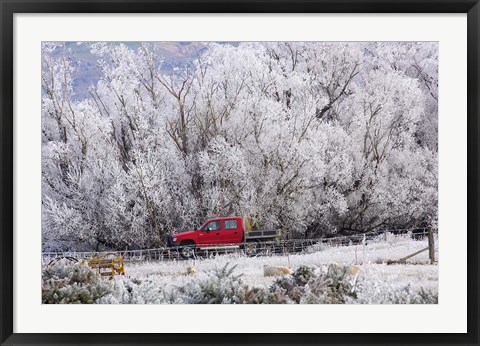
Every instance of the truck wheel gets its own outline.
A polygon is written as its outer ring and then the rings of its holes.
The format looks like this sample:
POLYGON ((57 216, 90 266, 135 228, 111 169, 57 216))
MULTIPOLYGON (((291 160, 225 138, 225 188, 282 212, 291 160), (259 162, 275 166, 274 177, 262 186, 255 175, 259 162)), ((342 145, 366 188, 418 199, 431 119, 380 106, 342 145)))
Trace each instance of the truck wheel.
POLYGON ((181 257, 186 258, 184 259, 194 258, 195 254, 195 243, 192 241, 185 241, 187 242, 182 242, 180 245, 179 254, 180 252, 181 257))
POLYGON ((258 253, 258 243, 260 243, 256 240, 251 240, 253 241, 248 241, 244 248, 245 252, 245 254, 249 257, 253 257, 257 255, 258 253))

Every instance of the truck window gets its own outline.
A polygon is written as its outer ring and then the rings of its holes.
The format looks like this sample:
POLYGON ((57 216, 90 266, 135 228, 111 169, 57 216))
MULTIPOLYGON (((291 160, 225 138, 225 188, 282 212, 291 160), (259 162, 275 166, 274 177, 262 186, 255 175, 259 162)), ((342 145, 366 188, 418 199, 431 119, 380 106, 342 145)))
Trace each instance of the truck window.
POLYGON ((225 220, 224 223, 224 229, 227 230, 237 229, 237 220, 225 220))
POLYGON ((211 221, 205 226, 203 230, 206 231, 215 231, 220 229, 220 221, 211 221))

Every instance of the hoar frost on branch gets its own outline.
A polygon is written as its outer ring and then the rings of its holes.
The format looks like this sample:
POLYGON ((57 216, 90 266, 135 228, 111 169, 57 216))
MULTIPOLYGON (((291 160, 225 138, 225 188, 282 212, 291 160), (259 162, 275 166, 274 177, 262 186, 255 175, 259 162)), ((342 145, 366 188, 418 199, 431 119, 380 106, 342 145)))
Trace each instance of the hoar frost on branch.
POLYGON ((191 229, 208 216, 247 215, 256 217, 261 223, 281 228, 285 237, 316 237, 336 231, 363 232, 384 227, 423 227, 437 223, 437 126, 438 46, 433 43, 318 43, 311 42, 245 43, 236 44, 196 43, 183 46, 189 55, 175 66, 167 64, 158 43, 142 43, 135 49, 119 43, 94 43, 89 46, 101 72, 100 80, 89 88, 87 97, 76 99, 73 75, 77 64, 74 55, 62 44, 44 43, 42 68, 42 225, 45 249, 86 248, 140 248, 163 245, 167 235, 176 231, 191 229))

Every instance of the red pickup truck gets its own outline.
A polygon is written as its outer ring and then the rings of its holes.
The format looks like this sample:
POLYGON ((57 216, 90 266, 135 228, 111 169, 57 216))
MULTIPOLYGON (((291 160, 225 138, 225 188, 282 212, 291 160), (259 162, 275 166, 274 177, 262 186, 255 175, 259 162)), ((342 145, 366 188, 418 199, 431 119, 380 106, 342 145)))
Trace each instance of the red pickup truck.
POLYGON ((198 230, 191 231, 174 234, 168 238, 168 246, 178 248, 182 257, 187 258, 193 257, 196 249, 203 249, 240 247, 244 248, 248 251, 251 247, 247 247, 247 243, 254 243, 262 241, 274 241, 279 235, 279 231, 270 229, 255 229, 247 218, 239 217, 222 217, 207 220, 198 230))

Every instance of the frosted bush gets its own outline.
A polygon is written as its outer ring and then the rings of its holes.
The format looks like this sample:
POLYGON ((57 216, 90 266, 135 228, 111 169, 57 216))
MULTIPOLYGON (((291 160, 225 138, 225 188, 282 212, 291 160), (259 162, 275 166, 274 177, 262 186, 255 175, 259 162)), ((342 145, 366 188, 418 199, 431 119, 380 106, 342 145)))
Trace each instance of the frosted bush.
POLYGON ((291 275, 279 277, 268 288, 246 285, 238 276, 232 275, 235 267, 231 267, 227 264, 223 268, 211 271, 204 276, 194 279, 182 286, 176 287, 166 295, 166 302, 173 303, 206 304, 366 304, 415 304, 438 303, 438 296, 431 292, 421 289, 419 293, 413 292, 408 285, 396 287, 376 281, 368 281, 361 274, 358 267, 332 264, 318 268, 305 266, 301 266, 291 275))
POLYGON ((45 266, 42 271, 42 303, 47 304, 93 304, 98 299, 108 294, 111 290, 111 285, 106 281, 101 279, 101 277, 87 266, 76 263, 70 263, 62 260, 50 265, 45 266))
POLYGON ((305 285, 315 274, 315 268, 307 266, 300 266, 292 275, 296 282, 300 285, 305 285))
POLYGON ((236 266, 231 266, 227 263, 224 267, 212 271, 202 278, 191 281, 180 287, 176 287, 169 297, 169 303, 207 304, 226 304, 243 303, 245 299, 244 297, 247 286, 243 284, 239 276, 232 275, 236 266))
POLYGON ((327 267, 324 267, 320 274, 313 277, 307 283, 304 296, 302 298, 301 303, 320 304, 342 304, 350 302, 356 298, 356 289, 357 277, 356 268, 334 264, 332 264, 327 267))
POLYGON ((53 284, 49 282, 42 291, 42 303, 47 304, 94 304, 96 300, 104 296, 110 291, 110 287, 105 284, 88 284, 84 285, 76 283, 69 285, 64 285, 58 282, 53 284))
POLYGON ((270 287, 266 300, 267 302, 272 304, 295 303, 300 303, 305 291, 304 287, 311 278, 315 276, 315 270, 313 267, 301 266, 290 276, 281 277, 276 279, 270 287))
POLYGON ((273 304, 279 304, 298 303, 304 292, 303 285, 299 285, 292 276, 286 276, 276 279, 275 281, 270 287, 269 291, 266 297, 266 302, 273 304))
POLYGON ((113 291, 108 295, 103 297, 97 301, 97 303, 104 304, 158 304, 165 303, 164 294, 164 290, 148 279, 144 281, 134 278, 135 279, 123 278, 118 278, 114 283, 113 291))
POLYGON ((360 285, 358 292, 358 298, 353 302, 359 304, 438 304, 438 294, 421 288, 419 293, 412 291, 410 285, 402 286, 397 286, 377 281, 363 281, 360 285))

